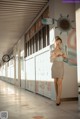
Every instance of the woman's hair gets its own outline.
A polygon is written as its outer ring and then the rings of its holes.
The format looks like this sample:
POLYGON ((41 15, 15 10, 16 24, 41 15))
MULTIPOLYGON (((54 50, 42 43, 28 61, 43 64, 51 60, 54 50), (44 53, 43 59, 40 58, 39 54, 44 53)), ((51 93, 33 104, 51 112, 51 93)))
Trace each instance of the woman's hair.
POLYGON ((56 41, 60 40, 62 44, 62 39, 58 36, 56 36, 55 38, 55 42, 56 41))

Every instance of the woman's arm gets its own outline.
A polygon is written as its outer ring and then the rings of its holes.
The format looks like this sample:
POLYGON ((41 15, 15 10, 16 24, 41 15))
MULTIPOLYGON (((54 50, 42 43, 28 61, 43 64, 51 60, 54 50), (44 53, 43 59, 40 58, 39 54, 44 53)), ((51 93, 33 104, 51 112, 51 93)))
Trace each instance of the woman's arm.
POLYGON ((67 55, 64 53, 63 52, 62 57, 65 59, 67 59, 67 55))
POLYGON ((57 56, 57 54, 53 51, 50 56, 50 61, 53 62, 53 61, 57 56))

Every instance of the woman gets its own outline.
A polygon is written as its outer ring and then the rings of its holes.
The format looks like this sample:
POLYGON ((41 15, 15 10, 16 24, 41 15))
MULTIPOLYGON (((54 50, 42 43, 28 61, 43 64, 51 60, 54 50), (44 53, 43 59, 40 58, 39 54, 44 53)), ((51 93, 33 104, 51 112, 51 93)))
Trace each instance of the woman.
POLYGON ((64 64, 63 59, 67 57, 66 56, 64 52, 63 52, 61 48, 62 42, 62 40, 58 35, 55 39, 55 46, 54 50, 51 54, 51 59, 53 60, 52 71, 52 78, 54 78, 54 82, 56 94, 56 105, 60 105, 61 101, 60 98, 61 100, 62 86, 62 82, 64 74, 64 64))

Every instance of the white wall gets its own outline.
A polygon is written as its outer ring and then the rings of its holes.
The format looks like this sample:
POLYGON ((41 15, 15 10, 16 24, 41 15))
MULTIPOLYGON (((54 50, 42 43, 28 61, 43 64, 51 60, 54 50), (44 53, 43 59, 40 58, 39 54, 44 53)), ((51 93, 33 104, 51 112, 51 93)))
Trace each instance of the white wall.
MULTIPOLYGON (((76 18, 76 30, 77 34, 76 32, 77 40, 77 66, 79 67, 77 67, 78 81, 78 86, 80 86, 80 4, 76 4, 75 10, 76 18)), ((80 109, 80 87, 78 87, 78 92, 79 106, 79 111, 80 109)))
POLYGON ((75 15, 76 13, 76 29, 77 43, 77 60, 78 68, 77 66, 78 74, 78 83, 80 83, 80 59, 79 61, 80 55, 80 4, 76 4, 75 15))
MULTIPOLYGON (((63 85, 63 91, 62 96, 63 98, 72 97, 77 97, 77 68, 76 66, 72 66, 65 63, 64 72, 65 72, 64 76, 63 85)), ((62 14, 63 17, 67 16, 69 13, 69 19, 71 20, 75 20, 75 5, 73 4, 66 4, 64 3, 63 5, 62 0, 50 0, 49 5, 50 17, 58 20, 60 18, 60 14, 62 14)), ((71 39, 73 41, 70 41, 74 43, 74 40, 75 34, 72 28, 71 30, 70 30, 68 34, 66 33, 68 32, 62 32, 62 34, 59 33, 61 32, 59 28, 58 28, 56 29, 55 30, 55 36, 58 35, 62 38, 63 42, 63 44, 67 44, 67 40, 69 39, 71 32, 73 32, 73 35, 71 39)), ((55 27, 57 26, 57 22, 55 21, 53 26, 55 27)), ((75 27, 75 23, 71 23, 73 27, 75 27)), ((51 29, 51 26, 50 27, 51 29)))

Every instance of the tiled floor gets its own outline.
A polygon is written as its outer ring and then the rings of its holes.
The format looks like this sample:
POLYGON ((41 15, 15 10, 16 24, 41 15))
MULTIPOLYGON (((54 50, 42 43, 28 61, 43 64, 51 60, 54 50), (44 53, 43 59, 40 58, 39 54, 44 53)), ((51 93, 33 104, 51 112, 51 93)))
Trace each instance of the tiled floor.
POLYGON ((8 111, 9 115, 9 118, 7 119, 80 119, 80 114, 78 113, 80 113, 78 109, 78 103, 77 101, 63 102, 62 102, 60 106, 56 106, 55 103, 55 102, 43 97, 27 91, 22 89, 20 89, 12 85, 7 83, 0 80, 0 111, 8 111))

